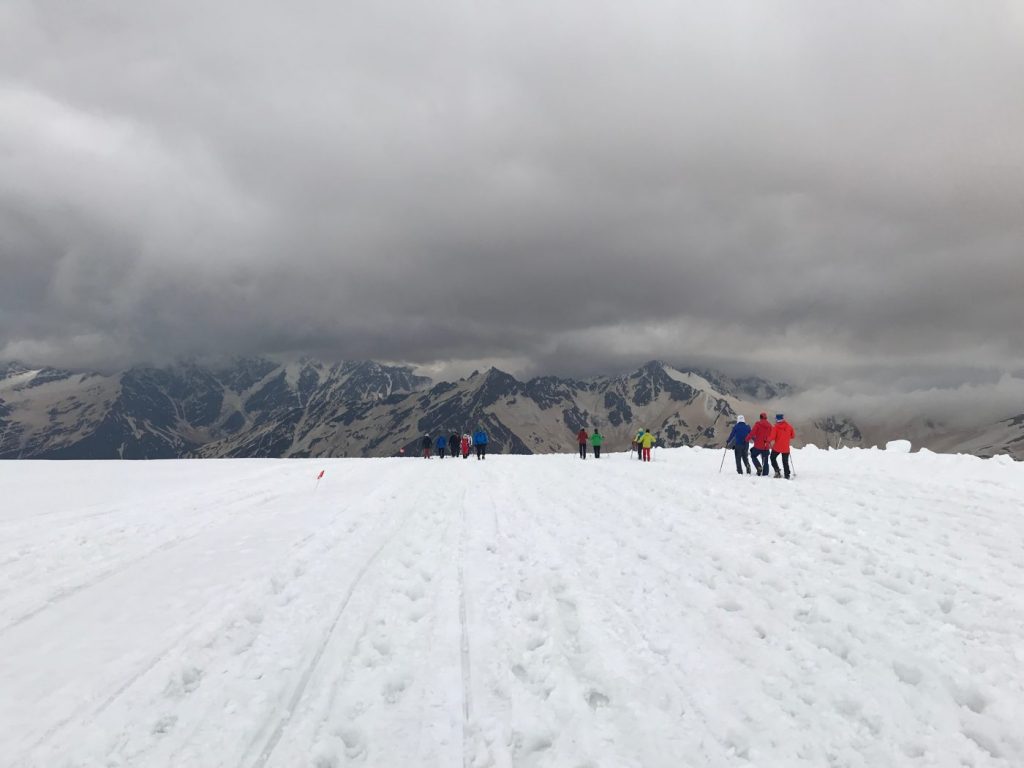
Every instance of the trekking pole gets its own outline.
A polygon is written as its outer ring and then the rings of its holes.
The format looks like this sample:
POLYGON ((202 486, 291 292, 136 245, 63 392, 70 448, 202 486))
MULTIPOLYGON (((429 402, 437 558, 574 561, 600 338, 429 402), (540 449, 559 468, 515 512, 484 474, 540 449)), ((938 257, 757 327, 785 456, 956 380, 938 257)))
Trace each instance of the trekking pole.
POLYGON ((795 455, 791 450, 790 457, 791 473, 793 478, 797 477, 796 476, 795 463, 795 455))
POLYGON ((728 447, 729 446, 727 446, 723 448, 723 456, 720 465, 719 473, 721 473, 724 466, 724 462, 727 455, 728 447))

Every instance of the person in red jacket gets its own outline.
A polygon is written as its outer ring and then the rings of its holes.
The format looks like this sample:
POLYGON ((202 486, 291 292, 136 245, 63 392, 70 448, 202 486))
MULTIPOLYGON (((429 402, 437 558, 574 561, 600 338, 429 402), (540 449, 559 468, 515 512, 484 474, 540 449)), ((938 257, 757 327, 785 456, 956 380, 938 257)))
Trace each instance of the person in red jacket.
POLYGON ((785 479, 790 479, 790 442, 795 436, 795 432, 792 426, 785 420, 784 414, 776 414, 776 422, 770 433, 770 439, 772 443, 771 462, 776 478, 783 477, 776 458, 782 456, 785 479))
POLYGON ((580 459, 586 459, 587 455, 587 443, 589 439, 589 436, 585 428, 581 428, 577 435, 580 459))
POLYGON ((758 420, 753 426, 746 440, 754 443, 751 452, 751 457, 758 476, 768 476, 770 445, 772 426, 769 422, 766 413, 761 412, 758 420))

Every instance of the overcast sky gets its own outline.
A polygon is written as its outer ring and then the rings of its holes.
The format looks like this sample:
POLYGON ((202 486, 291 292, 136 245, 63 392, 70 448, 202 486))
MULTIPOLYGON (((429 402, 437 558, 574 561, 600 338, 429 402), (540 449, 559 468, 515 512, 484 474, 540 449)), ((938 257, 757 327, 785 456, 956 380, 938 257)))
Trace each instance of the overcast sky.
POLYGON ((0 4, 0 358, 88 368, 216 354, 300 354, 410 362, 440 373, 496 362, 518 374, 613 372, 652 356, 805 382, 869 381, 902 388, 974 382, 1024 370, 1024 0, 973 2, 649 2, 464 0, 282 3, 248 0, 69 2, 6 0, 0 4))

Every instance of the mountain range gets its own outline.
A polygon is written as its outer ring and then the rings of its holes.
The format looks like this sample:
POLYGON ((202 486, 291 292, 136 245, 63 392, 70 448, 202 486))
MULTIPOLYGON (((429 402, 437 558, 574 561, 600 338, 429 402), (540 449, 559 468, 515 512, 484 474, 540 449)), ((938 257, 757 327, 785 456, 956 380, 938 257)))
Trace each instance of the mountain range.
MULTIPOLYGON (((148 459, 194 457, 291 457, 415 455, 423 435, 462 433, 481 427, 490 435, 491 451, 522 454, 574 451, 577 430, 599 428, 606 437, 606 451, 625 449, 638 428, 650 428, 663 446, 722 446, 738 412, 752 420, 760 410, 772 411, 796 390, 790 385, 752 377, 731 377, 715 371, 685 368, 653 360, 630 374, 581 380, 548 376, 523 381, 495 368, 454 381, 435 382, 407 368, 370 361, 331 363, 310 359, 282 364, 265 358, 245 358, 218 365, 185 363, 164 367, 137 367, 110 374, 35 368, 17 363, 0 364, 0 458, 73 459, 148 459)), ((944 434, 939 427, 916 436, 915 445, 987 455, 1004 452, 1024 459, 1024 418, 1022 414, 968 433, 944 434)), ((791 420, 799 436, 797 445, 854 446, 900 437, 880 425, 862 425, 840 413, 791 420)))

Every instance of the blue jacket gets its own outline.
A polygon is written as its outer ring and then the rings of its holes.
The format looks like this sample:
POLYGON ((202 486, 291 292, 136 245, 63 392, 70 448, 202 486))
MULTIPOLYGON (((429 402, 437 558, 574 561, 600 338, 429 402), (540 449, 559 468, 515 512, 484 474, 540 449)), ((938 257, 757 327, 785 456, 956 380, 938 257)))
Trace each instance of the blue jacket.
POLYGON ((442 435, 437 438, 435 445, 438 450, 444 450, 447 446, 447 441, 446 437, 442 435))
POLYGON ((487 445, 488 441, 486 433, 482 430, 477 430, 473 436, 473 441, 474 445, 487 445))
POLYGON ((731 444, 734 446, 746 442, 747 437, 751 431, 751 426, 743 422, 738 422, 733 428, 727 440, 727 445, 731 444))

